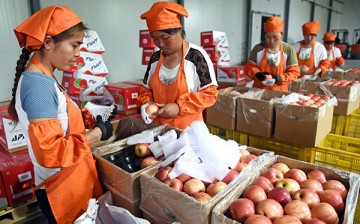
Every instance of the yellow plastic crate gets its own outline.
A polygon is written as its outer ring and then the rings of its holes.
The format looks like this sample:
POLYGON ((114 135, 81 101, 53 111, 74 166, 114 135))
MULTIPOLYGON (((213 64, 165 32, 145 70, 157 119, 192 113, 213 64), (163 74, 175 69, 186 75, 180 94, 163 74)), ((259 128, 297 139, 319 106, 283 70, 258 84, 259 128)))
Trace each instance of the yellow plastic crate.
POLYGON ((317 147, 311 150, 309 162, 323 165, 339 169, 341 169, 357 173, 360 173, 360 138, 354 138, 332 134, 329 134, 317 147))
POLYGON ((351 137, 360 138, 360 109, 355 110, 352 114, 345 116, 339 115, 335 115, 333 116, 333 120, 331 132, 333 134, 346 136, 351 137))
POLYGON ((291 158, 307 162, 309 159, 309 154, 312 148, 307 147, 298 145, 297 144, 287 143, 277 140, 253 135, 249 135, 249 146, 250 146, 261 149, 272 151, 277 155, 280 155, 291 158))
POLYGON ((223 139, 227 140, 231 139, 236 141, 237 142, 242 145, 248 145, 248 135, 245 133, 240 132, 235 130, 229 130, 220 128, 213 125, 207 124, 207 126, 209 130, 210 133, 218 136, 223 139))

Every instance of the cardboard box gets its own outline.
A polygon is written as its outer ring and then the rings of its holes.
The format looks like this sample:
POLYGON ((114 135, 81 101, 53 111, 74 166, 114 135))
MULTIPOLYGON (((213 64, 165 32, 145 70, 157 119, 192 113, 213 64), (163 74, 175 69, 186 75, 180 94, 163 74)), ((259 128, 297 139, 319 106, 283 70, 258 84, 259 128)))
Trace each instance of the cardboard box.
POLYGON ((136 113, 138 109, 136 104, 138 96, 140 92, 141 86, 129 84, 127 83, 120 82, 118 83, 104 85, 105 90, 104 97, 107 98, 112 99, 114 103, 117 107, 118 112, 121 113, 125 114, 136 113))
POLYGON ((329 134, 331 130, 334 108, 333 102, 330 100, 323 105, 317 108, 306 106, 290 105, 276 104, 275 109, 275 113, 276 117, 275 122, 275 131, 274 138, 279 140, 304 146, 312 147, 317 145, 329 134))
POLYGON ((0 145, 9 152, 14 152, 22 150, 27 148, 27 142, 26 142, 24 133, 20 126, 17 123, 10 119, 10 115, 9 115, 7 110, 1 110, 0 113, 0 145))
POLYGON ((105 49, 96 31, 92 30, 87 30, 84 37, 83 42, 80 47, 80 50, 86 52, 90 52, 94 53, 101 54, 105 52, 105 49))
MULTIPOLYGON (((3 148, 0 147, 0 173, 2 185, 1 189, 4 189, 6 195, 6 199, 9 205, 15 204, 19 202, 33 198, 32 188, 34 184, 34 170, 27 149, 20 152, 10 153, 6 152, 3 148)), ((5 198, 3 198, 4 194, 0 193, 1 197, 0 202, 1 200, 4 204, 5 198)))
POLYGON ((215 206, 212 212, 211 219, 211 223, 233 224, 240 223, 230 218, 228 209, 231 203, 240 197, 245 188, 251 184, 262 172, 273 164, 277 162, 281 162, 287 164, 291 168, 295 168, 300 169, 307 173, 313 170, 319 169, 319 170, 323 171, 327 179, 333 179, 337 180, 341 182, 347 187, 348 191, 345 207, 345 211, 343 215, 339 217, 340 223, 344 224, 348 223, 352 223, 354 219, 356 204, 358 199, 359 189, 359 175, 349 172, 332 169, 324 166, 307 163, 280 156, 273 156, 273 158, 267 160, 262 164, 259 163, 255 164, 257 168, 252 170, 252 171, 248 176, 249 178, 245 181, 240 183, 222 200, 215 206))
POLYGON ((81 92, 83 95, 90 96, 103 95, 104 91, 103 86, 108 83, 105 77, 102 77, 84 74, 76 72, 72 73, 63 72, 62 82, 62 86, 64 86, 67 90, 69 94, 75 94, 79 95, 81 92))
POLYGON ((80 56, 76 59, 76 64, 70 67, 68 71, 67 72, 71 73, 76 72, 85 74, 90 75, 102 76, 106 76, 109 72, 101 55, 93 53, 87 52, 80 52, 80 56))
POLYGON ((275 98, 280 98, 285 95, 289 93, 276 91, 262 89, 258 91, 253 92, 249 92, 237 98, 237 105, 236 109, 237 113, 236 130, 246 133, 269 138, 273 136, 274 133, 275 119, 274 102, 271 100, 275 98))
MULTIPOLYGON (((155 176, 145 172, 140 175, 141 196, 140 209, 144 212, 144 217, 152 221, 152 223, 161 224, 178 222, 179 223, 187 223, 206 224, 210 223, 211 215, 212 210, 217 203, 227 196, 228 193, 232 191, 237 184, 242 182, 247 179, 253 167, 251 162, 233 181, 228 184, 226 188, 214 196, 208 202, 204 203, 199 202, 199 201, 183 192, 177 191, 161 182, 155 176)), ((248 148, 248 151, 258 156, 255 160, 262 161, 266 161, 274 153, 254 148, 248 148)))
POLYGON ((140 30, 139 33, 139 47, 142 48, 154 48, 156 47, 155 43, 154 43, 149 31, 147 30, 140 30))
POLYGON ((218 67, 217 70, 217 80, 218 82, 231 83, 243 83, 246 81, 245 70, 245 66, 233 66, 229 67, 218 67))
POLYGON ((230 87, 223 89, 218 90, 218 97, 216 101, 212 107, 207 108, 206 117, 206 123, 225 129, 231 130, 235 130, 236 124, 236 96, 230 96, 230 92, 234 90, 235 91, 242 93, 249 91, 249 88, 234 86, 236 87, 230 87))
POLYGON ((143 48, 142 55, 142 65, 148 65, 150 61, 152 54, 155 52, 155 48, 143 48))
POLYGON ((334 108, 334 114, 339 115, 349 115, 354 111, 359 108, 360 100, 360 84, 355 85, 350 87, 337 86, 333 86, 325 85, 325 83, 317 83, 309 81, 293 81, 292 84, 291 91, 293 92, 304 93, 309 92, 315 94, 326 95, 331 96, 335 96, 338 102, 338 103, 334 108))
POLYGON ((144 86, 143 81, 144 80, 133 80, 129 81, 125 81, 122 83, 125 83, 133 85, 142 86, 140 87, 144 86))
POLYGON ((204 31, 206 32, 201 32, 201 46, 206 47, 208 47, 217 46, 226 48, 230 46, 229 45, 225 32, 215 31, 204 31))
POLYGON ((214 46, 210 46, 212 47, 204 47, 205 52, 206 51, 212 62, 217 62, 219 60, 220 56, 220 51, 216 50, 216 47, 214 46))

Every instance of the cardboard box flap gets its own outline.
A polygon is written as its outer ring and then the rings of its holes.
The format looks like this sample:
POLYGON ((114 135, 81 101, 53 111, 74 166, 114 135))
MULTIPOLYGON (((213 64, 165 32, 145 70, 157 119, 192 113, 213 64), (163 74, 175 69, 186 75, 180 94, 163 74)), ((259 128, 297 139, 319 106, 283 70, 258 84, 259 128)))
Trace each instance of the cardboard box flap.
POLYGON ((355 72, 347 71, 348 72, 344 72, 343 77, 343 79, 358 81, 360 81, 360 74, 359 72, 355 72))
POLYGON ((326 81, 332 79, 343 79, 344 77, 344 72, 342 71, 328 71, 320 77, 316 77, 318 78, 314 81, 321 81, 319 82, 326 81))
POLYGON ((273 164, 277 162, 281 162, 287 164, 291 168, 297 168, 302 170, 306 173, 317 169, 323 171, 327 179, 334 179, 339 181, 343 183, 348 190, 348 193, 345 206, 344 216, 339 218, 341 222, 338 223, 351 223, 354 219, 355 211, 358 198, 359 191, 360 185, 360 176, 357 174, 330 168, 318 165, 291 159, 286 157, 280 156, 274 156, 265 162, 264 162, 263 166, 259 166, 258 169, 253 169, 249 175, 248 180, 241 183, 235 188, 222 200, 215 206, 212 212, 211 222, 214 223, 233 224, 240 223, 226 216, 230 214, 228 209, 232 201, 233 201, 240 197, 245 188, 251 184, 261 173, 273 164))

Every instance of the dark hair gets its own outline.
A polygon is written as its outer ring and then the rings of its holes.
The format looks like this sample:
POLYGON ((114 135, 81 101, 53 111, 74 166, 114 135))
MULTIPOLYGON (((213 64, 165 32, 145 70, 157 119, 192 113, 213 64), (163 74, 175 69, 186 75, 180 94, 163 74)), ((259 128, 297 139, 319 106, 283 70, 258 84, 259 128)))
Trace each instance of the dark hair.
MULTIPOLYGON (((21 54, 19 59, 17 62, 16 70, 13 89, 12 90, 12 98, 10 103, 8 107, 8 112, 12 120, 18 122, 18 115, 15 107, 16 89, 17 91, 18 82, 21 76, 25 69, 31 54, 31 52, 29 51, 24 47, 21 54)), ((87 30, 87 27, 81 22, 74 26, 52 37, 55 41, 56 42, 60 42, 72 36, 75 32, 87 30)))
POLYGON ((159 30, 161 31, 171 35, 176 34, 178 31, 179 33, 180 28, 182 30, 181 35, 181 36, 184 40, 186 36, 185 30, 180 27, 178 28, 172 28, 163 30, 159 30))

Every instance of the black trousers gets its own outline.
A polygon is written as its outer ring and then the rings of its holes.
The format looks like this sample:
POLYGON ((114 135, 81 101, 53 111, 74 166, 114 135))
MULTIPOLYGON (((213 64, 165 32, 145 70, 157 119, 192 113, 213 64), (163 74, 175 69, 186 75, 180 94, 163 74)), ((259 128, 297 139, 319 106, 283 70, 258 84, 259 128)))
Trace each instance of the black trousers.
POLYGON ((35 195, 39 206, 42 212, 48 220, 48 223, 51 224, 56 224, 56 221, 53 214, 47 197, 46 190, 44 189, 40 189, 35 191, 35 195))

